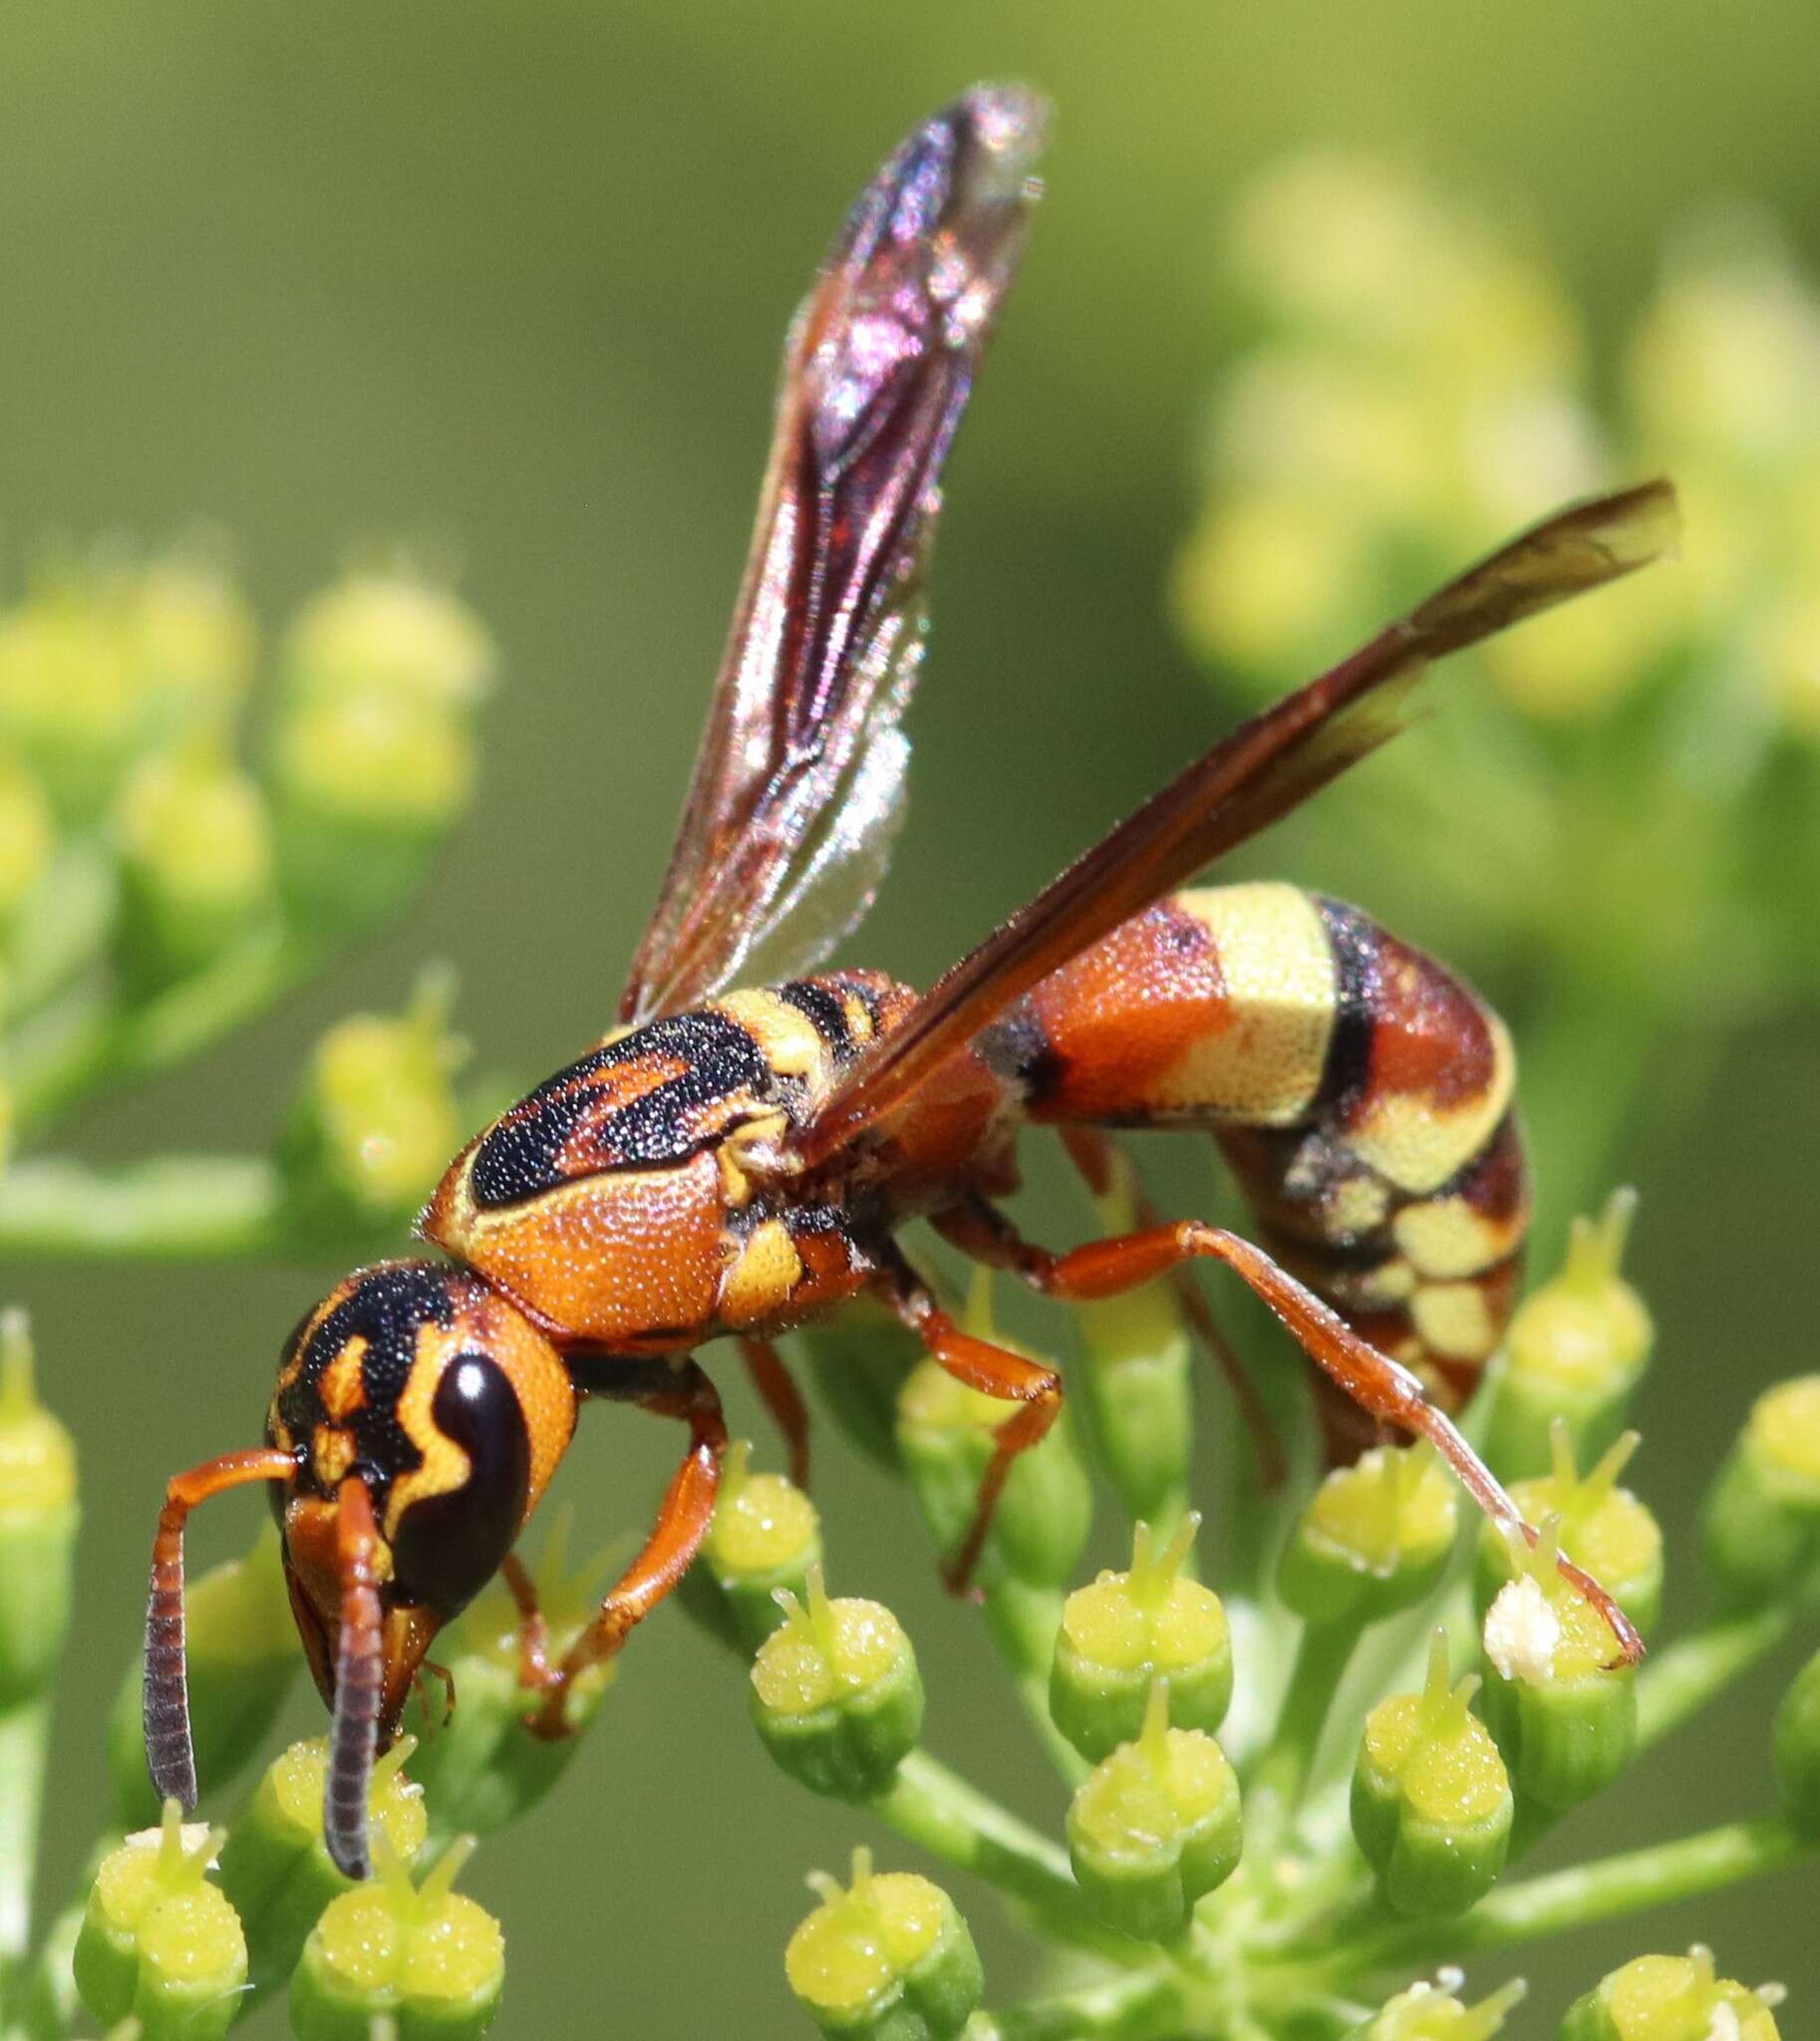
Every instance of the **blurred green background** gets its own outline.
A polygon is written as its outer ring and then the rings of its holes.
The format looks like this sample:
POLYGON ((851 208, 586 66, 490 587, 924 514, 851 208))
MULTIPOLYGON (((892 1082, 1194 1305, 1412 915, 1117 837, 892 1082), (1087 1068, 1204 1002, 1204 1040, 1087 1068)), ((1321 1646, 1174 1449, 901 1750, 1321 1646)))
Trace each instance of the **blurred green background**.
MULTIPOLYGON (((657 881, 746 542, 782 325, 843 205, 901 130, 976 76, 1025 76, 1058 100, 1049 201, 951 476, 909 838, 858 955, 914 979, 934 973, 1229 718, 1167 626, 1163 578, 1196 499, 1195 444, 1224 330, 1211 253, 1215 213, 1250 166, 1310 143, 1358 144, 1483 195, 1553 250, 1598 335, 1612 336, 1648 297, 1663 231, 1712 197, 1761 202, 1820 267, 1820 160, 1812 142, 1820 15, 1799 0, 1735 10, 1537 1, 1519 11, 1382 0, 1373 5, 919 6, 388 5, 70 0, 10 12, 0 73, 0 518, 14 567, 44 538, 223 526, 261 613, 275 616, 363 544, 401 534, 446 560, 502 645, 509 684, 489 717, 481 801, 413 922, 196 1069, 91 1110, 72 1138, 98 1158, 206 1139, 260 1146, 313 1034, 353 1004, 399 1005, 423 955, 456 964, 460 1021, 485 1058, 532 1080, 600 1029, 657 881)), ((855 1825, 784 1785, 754 1751, 737 1678, 695 1631, 667 1616, 640 1643, 558 1799, 485 1849, 471 1884, 506 1921, 512 1969, 501 2033, 797 2033, 778 1962, 808 1865, 842 1862, 855 1825)), ((79 1428, 89 1512, 48 1852, 53 1892, 72 1882, 101 1808, 99 1729, 141 1617, 145 1553, 166 1473, 257 1434, 279 1339, 334 1271, 29 1269, 4 1274, 37 1318, 47 1393, 79 1428)), ((1645 1199, 1634 1267, 1665 1334, 1644 1412, 1649 1492, 1672 1516, 1764 1379, 1810 1366, 1820 1029, 1794 1011, 1732 1037, 1697 1113, 1674 1113, 1675 1042, 1657 1046, 1624 1158, 1645 1199)), ((892 1602, 933 1667, 931 1742, 1049 1821, 1061 1813, 1037 1759, 962 1612, 941 1603, 907 1493, 883 1496, 824 1430, 819 1487, 841 1584, 892 1602)), ((1694 1827, 1766 1797, 1767 1676, 1571 1827, 1574 1852, 1694 1827)), ((1803 1993, 1788 2032, 1810 2031, 1820 1999, 1812 1876, 1671 1917, 1657 1941, 1713 1940, 1730 1975, 1784 1975, 1803 1993)), ((643 1523, 670 1440, 632 1417, 594 1412, 562 1481, 600 1533, 643 1523)), ((1641 1943, 1628 1931, 1549 1950, 1537 1980, 1551 2009, 1641 1943)), ((1348 870, 1289 841, 1251 866, 1347 893, 1348 870)), ((1017 1949, 981 1898, 972 1914, 1007 1989, 1017 1949)), ((252 1503, 199 1534, 201 1556, 239 1546, 252 1503)), ((1198 1143, 1169 1186, 1191 1198, 1207 1157, 1198 1143)))

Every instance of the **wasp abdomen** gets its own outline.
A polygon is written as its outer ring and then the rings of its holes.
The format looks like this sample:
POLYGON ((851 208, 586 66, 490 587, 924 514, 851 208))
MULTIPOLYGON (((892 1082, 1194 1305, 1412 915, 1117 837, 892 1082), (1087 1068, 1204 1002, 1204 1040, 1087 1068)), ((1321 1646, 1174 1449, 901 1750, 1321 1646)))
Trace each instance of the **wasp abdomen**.
POLYGON ((1164 900, 1035 988, 1009 1021, 1031 1118, 1118 1126, 1203 1125, 1214 1131, 1275 1252, 1366 1335, 1457 1398, 1492 1351, 1511 1308, 1529 1207, 1521 1144, 1512 1111, 1514 1060, 1504 1024, 1460 981, 1354 909, 1282 884, 1187 891, 1164 900))

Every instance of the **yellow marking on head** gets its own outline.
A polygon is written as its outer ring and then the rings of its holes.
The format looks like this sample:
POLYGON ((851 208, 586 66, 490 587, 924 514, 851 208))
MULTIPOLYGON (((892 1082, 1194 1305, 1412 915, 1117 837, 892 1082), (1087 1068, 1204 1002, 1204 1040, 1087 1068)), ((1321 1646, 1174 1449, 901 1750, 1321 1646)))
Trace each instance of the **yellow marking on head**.
POLYGON ((745 1241, 742 1253, 723 1281, 718 1313, 727 1324, 744 1325, 758 1322, 781 1312, 803 1273, 803 1264, 782 1220, 765 1220, 745 1241))
POLYGON ((311 1468, 319 1483, 331 1491, 346 1477, 356 1460, 356 1444, 352 1433, 340 1427, 325 1424, 314 1427, 311 1444, 311 1468))
POLYGON ((827 1073, 827 1048, 808 1017, 773 993, 762 989, 746 989, 727 994, 714 1003, 715 1009, 747 1029, 772 1070, 779 1075, 819 1083, 827 1073))
POLYGON ((1424 1095, 1373 1092, 1365 1100, 1364 1119, 1349 1133, 1349 1146, 1362 1160, 1403 1191, 1425 1196, 1453 1177, 1487 1145, 1508 1109, 1514 1087, 1515 1059, 1508 1032, 1498 1016, 1486 1014, 1494 1058, 1490 1080, 1477 1095, 1441 1110, 1424 1095))
POLYGON ((1460 1197, 1442 1197, 1409 1205, 1396 1215, 1392 1237, 1422 1278, 1451 1279, 1474 1275, 1506 1259, 1522 1241, 1525 1215, 1521 1211, 1504 1220, 1491 1219, 1460 1197))
POLYGON ((1488 1357, 1496 1344, 1497 1332, 1487 1301, 1476 1284, 1462 1283, 1423 1283, 1417 1287, 1409 1304, 1410 1315, 1422 1342, 1431 1352, 1452 1359, 1476 1361, 1488 1357))
POLYGON ((364 1358, 369 1342, 364 1334, 356 1334, 347 1340, 322 1371, 317 1387, 322 1406, 327 1415, 337 1423, 344 1423, 365 1403, 365 1387, 362 1372, 364 1358))
POLYGON ((1292 1124, 1303 1116, 1319 1089, 1335 1020, 1337 999, 1333 952, 1320 914, 1308 895, 1287 884, 1267 883, 1188 891, 1175 896, 1175 905, 1204 924, 1214 937, 1231 1018, 1229 1025, 1207 1032, 1151 1089, 1159 1108, 1203 1106, 1258 1124, 1292 1124))
POLYGON ((1359 1176, 1346 1179, 1336 1185, 1326 1201, 1322 1214, 1323 1229, 1330 1239, 1349 1239, 1373 1232, 1383 1224, 1388 1210, 1389 1188, 1373 1177, 1359 1176))
POLYGON ((394 1407, 401 1426, 423 1457, 421 1465, 391 1482, 386 1525, 388 1537, 395 1536, 405 1510, 418 1500, 450 1493, 464 1484, 471 1470, 471 1457, 437 1425, 432 1407, 446 1366, 461 1346, 439 1323, 427 1322, 418 1326, 416 1354, 394 1407))

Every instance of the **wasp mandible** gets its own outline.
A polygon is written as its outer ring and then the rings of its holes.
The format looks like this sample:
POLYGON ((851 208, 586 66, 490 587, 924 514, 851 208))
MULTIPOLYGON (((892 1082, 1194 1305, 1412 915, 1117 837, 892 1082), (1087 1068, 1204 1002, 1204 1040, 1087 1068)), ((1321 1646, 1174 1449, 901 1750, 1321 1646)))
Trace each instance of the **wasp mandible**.
MULTIPOLYGON (((1020 88, 978 88, 914 132, 859 197, 790 331, 756 536, 674 851, 611 1032, 490 1125, 452 1163, 419 1228, 449 1259, 389 1262, 352 1275, 306 1316, 285 1346, 261 1447, 213 1459, 170 1482, 155 1541, 147 1631, 144 1726, 153 1782, 189 1806, 196 1796, 184 1670, 182 1529, 196 1503, 244 1482, 270 1485, 298 1630, 333 1719, 325 1833, 343 1871, 365 1875, 367 1781, 435 1635, 502 1566, 567 1447, 583 1399, 623 1399, 685 1423, 690 1440, 649 1539, 562 1663, 542 1667, 534 1728, 563 1734, 566 1690, 677 1586, 709 1526, 727 1429, 697 1348, 732 1335, 798 1442, 801 1413, 770 1340, 864 1293, 882 1299, 956 1377, 1009 1403, 970 1529, 946 1574, 966 1583, 1013 1459, 1044 1437, 1062 1397, 1055 1372, 961 1330, 894 1241, 919 1216, 960 1249, 1062 1301, 1102 1298, 1212 1258, 1235 1271, 1369 1421, 1432 1440, 1492 1517, 1528 1528, 1447 1416, 1493 1347, 1512 1304, 1529 1206, 1506 1028, 1460 981, 1354 909, 1282 884, 1176 890, 1399 730, 1417 678, 1436 659, 1649 562, 1672 542, 1673 493, 1660 481, 1562 511, 1495 553, 1197 759, 922 995, 878 971, 817 969, 870 906, 901 817, 908 752, 901 720, 920 667, 941 469, 1022 252, 1044 109, 1020 88), (1264 1246, 1190 1219, 1056 1253, 1021 1238, 1001 1211, 1025 1125, 1056 1126, 1089 1174, 1104 1164, 1106 1130, 1178 1126, 1211 1131, 1249 1199, 1264 1246)), ((1563 1562, 1632 1657, 1638 1637, 1597 1585, 1563 1562)))

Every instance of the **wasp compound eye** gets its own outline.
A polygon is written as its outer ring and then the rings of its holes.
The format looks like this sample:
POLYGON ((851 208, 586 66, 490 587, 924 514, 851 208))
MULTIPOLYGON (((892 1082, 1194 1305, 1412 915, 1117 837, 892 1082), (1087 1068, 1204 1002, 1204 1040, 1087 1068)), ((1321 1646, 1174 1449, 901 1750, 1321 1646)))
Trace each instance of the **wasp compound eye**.
POLYGON ((395 1587, 401 1600, 427 1604, 445 1619, 459 1610, 490 1580, 514 1541, 525 1514, 531 1471, 531 1446, 527 1422, 510 1378, 488 1352, 462 1351, 445 1366, 429 1406, 435 1437, 424 1468, 426 1476, 453 1466, 455 1452, 465 1458, 465 1468, 451 1485, 414 1496, 398 1514, 392 1537, 395 1587))

